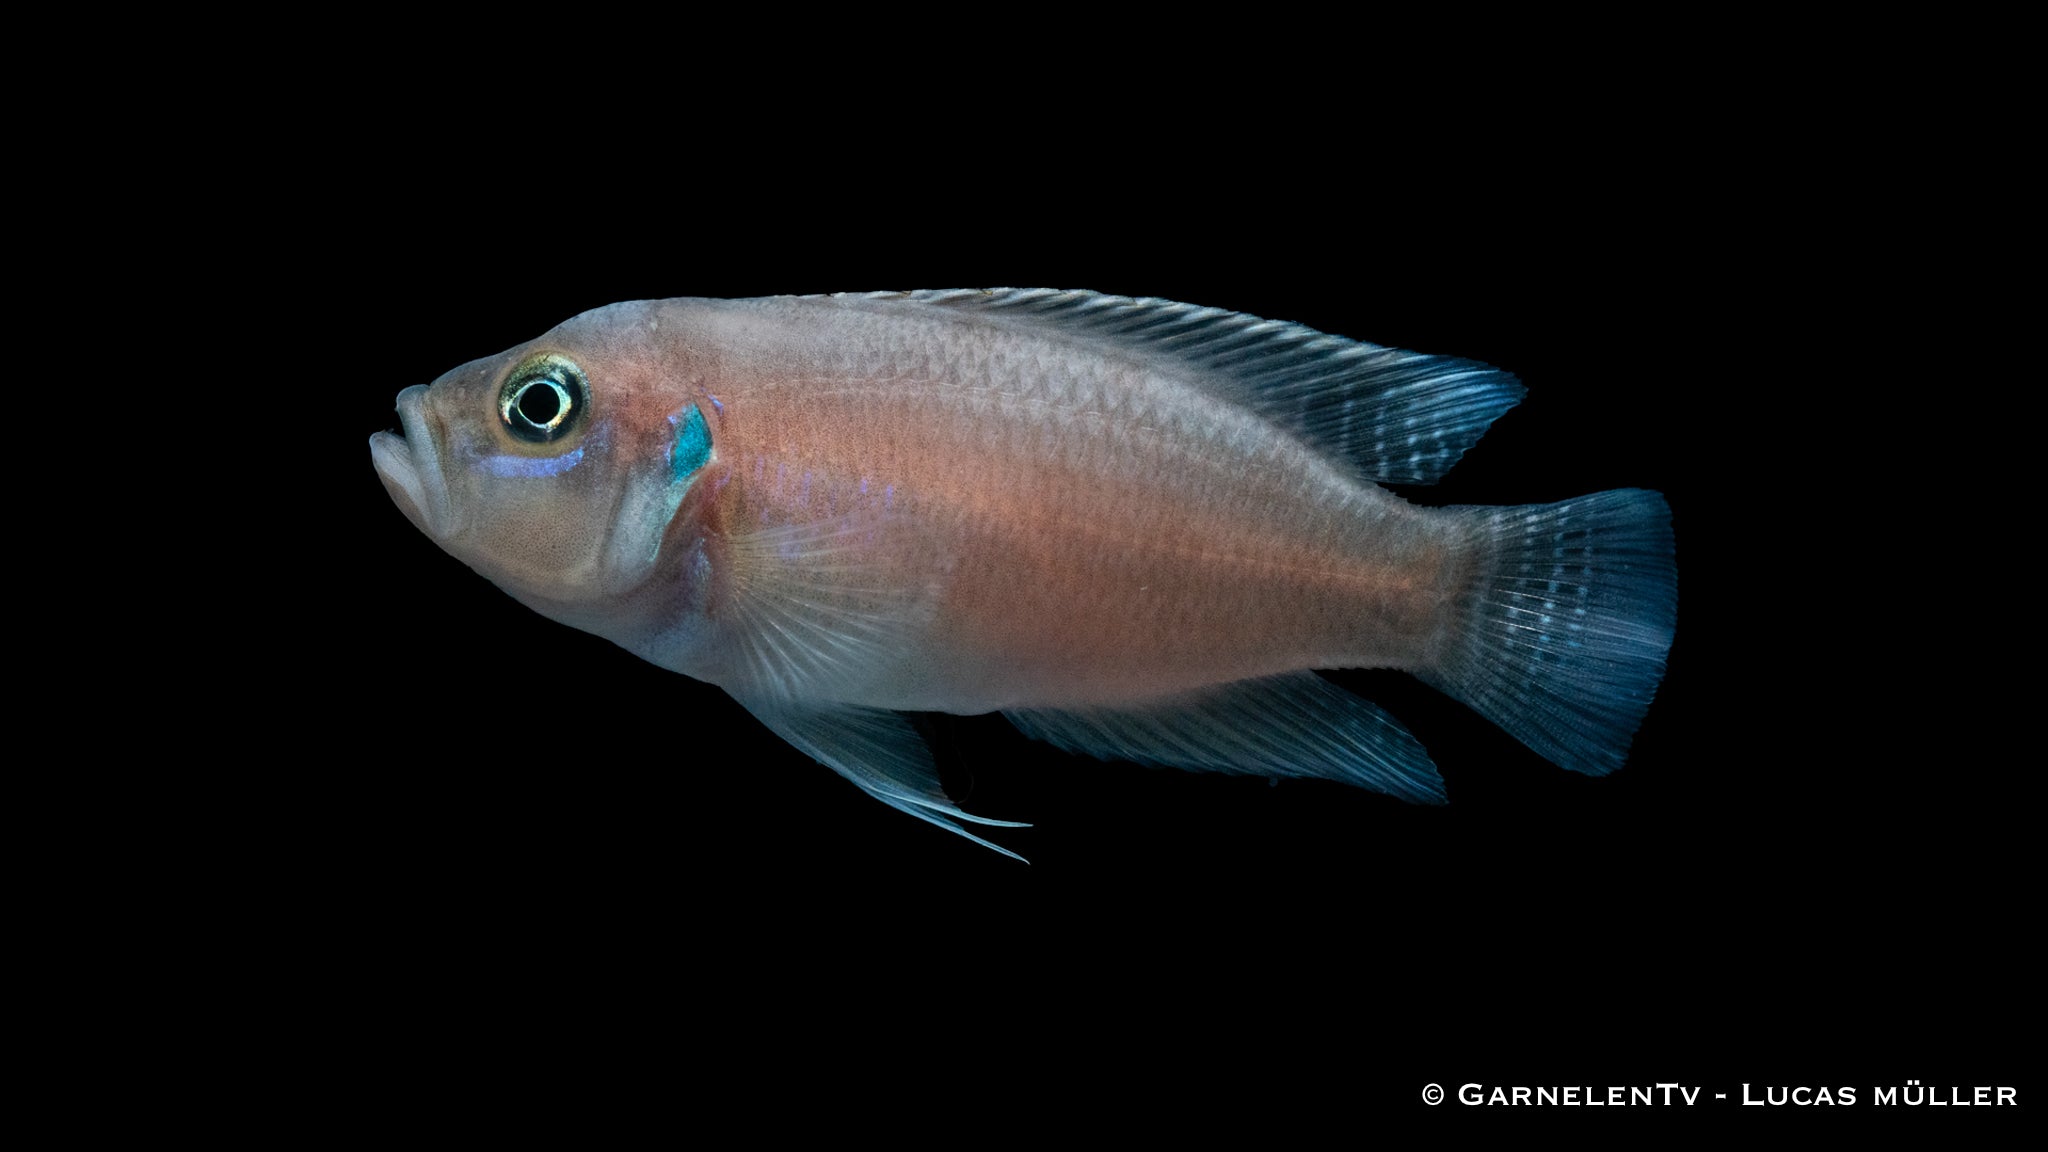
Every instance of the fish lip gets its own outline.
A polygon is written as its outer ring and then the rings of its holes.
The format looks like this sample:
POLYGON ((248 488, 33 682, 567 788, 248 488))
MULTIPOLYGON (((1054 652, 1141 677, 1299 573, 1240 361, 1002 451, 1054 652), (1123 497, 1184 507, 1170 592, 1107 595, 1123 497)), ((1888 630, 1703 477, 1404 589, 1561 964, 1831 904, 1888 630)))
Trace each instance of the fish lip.
POLYGON ((402 433, 380 432, 369 438, 373 464, 394 501, 413 523, 432 538, 446 539, 456 528, 441 466, 441 448, 430 427, 425 408, 427 385, 414 385, 399 392, 395 405, 402 433))

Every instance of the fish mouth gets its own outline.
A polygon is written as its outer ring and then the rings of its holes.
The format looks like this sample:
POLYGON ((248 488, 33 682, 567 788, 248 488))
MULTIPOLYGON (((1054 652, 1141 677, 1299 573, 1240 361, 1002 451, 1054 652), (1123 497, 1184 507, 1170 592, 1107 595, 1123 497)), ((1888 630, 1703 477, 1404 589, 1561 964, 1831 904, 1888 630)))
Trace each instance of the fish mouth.
POLYGON ((455 526, 440 465, 440 449, 430 430, 425 410, 427 386, 417 385, 401 390, 396 401, 400 430, 375 433, 370 440, 373 465, 398 508, 420 529, 434 539, 445 539, 455 526))

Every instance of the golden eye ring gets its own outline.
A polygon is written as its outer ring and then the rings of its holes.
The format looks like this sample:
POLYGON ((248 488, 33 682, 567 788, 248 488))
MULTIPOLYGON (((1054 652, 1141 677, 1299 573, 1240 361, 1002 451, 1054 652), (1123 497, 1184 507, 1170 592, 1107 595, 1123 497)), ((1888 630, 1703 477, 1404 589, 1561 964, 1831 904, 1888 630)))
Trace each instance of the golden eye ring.
POLYGON ((516 437, 530 443, 548 443, 558 440, 579 426, 588 407, 588 383, 579 365, 565 356, 545 352, 521 363, 506 379, 499 396, 499 414, 506 428, 516 437))

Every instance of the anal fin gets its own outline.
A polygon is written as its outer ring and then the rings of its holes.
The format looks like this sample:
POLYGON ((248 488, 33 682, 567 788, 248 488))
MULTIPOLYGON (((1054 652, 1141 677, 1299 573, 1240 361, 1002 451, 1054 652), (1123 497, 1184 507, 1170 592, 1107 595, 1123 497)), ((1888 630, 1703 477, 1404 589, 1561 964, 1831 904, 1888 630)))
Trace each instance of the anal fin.
POLYGON ((1443 780, 1419 742, 1385 711, 1308 671, 1215 686, 1133 707, 1010 711, 1004 714, 1024 733, 1069 751, 1109 759, 1201 771, 1329 779, 1387 793, 1415 803, 1444 803, 1443 780))

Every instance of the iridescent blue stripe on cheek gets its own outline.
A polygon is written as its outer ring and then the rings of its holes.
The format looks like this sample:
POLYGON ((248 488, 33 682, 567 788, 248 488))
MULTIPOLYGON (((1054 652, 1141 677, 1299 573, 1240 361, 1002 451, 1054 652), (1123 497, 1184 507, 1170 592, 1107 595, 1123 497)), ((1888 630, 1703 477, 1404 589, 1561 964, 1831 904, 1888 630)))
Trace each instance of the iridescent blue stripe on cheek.
POLYGON ((553 476, 577 466, 582 460, 584 448, 580 447, 562 456, 543 458, 533 458, 505 455, 496 455, 483 458, 483 467, 494 476, 532 478, 553 476))
POLYGON ((689 479, 709 460, 712 446, 709 429, 701 410, 692 404, 684 412, 670 415, 669 420, 676 430, 670 453, 670 466, 673 479, 679 482, 689 479))

